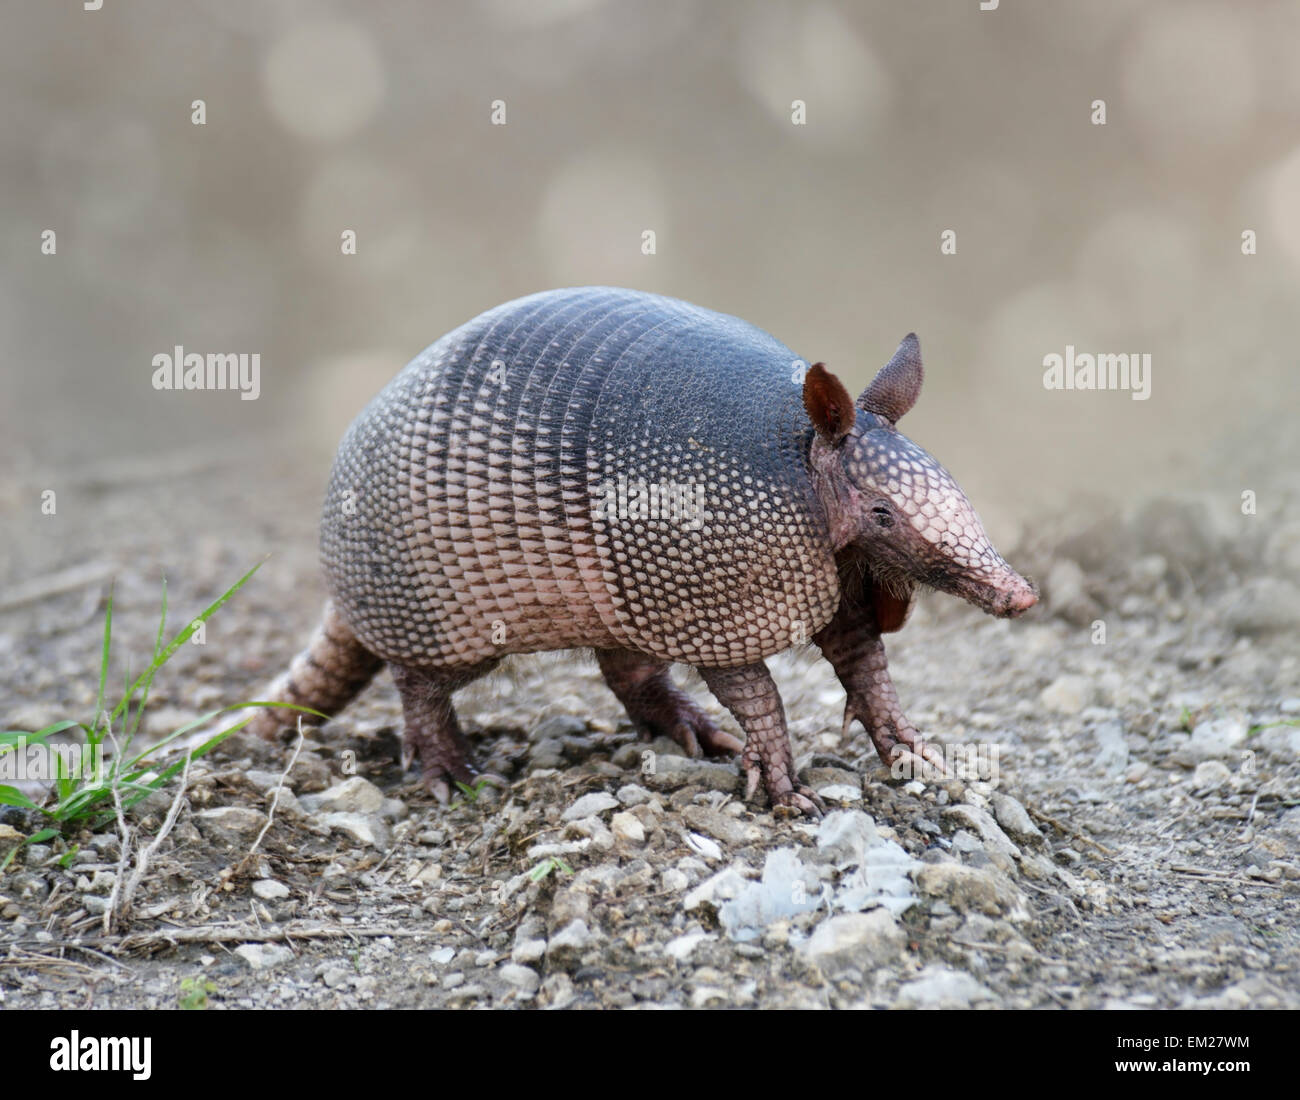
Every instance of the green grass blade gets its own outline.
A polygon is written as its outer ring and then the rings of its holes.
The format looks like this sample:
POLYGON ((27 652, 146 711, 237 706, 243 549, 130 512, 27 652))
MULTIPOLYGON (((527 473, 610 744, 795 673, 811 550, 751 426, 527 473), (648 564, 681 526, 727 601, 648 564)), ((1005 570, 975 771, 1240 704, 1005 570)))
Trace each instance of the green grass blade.
MULTIPOLYGON (((133 738, 136 733, 148 699, 154 675, 153 671, 147 671, 142 686, 139 700, 132 719, 128 707, 128 721, 127 735, 128 739, 133 738)), ((162 651, 168 607, 166 576, 162 580, 162 592, 160 621, 153 652, 153 656, 156 661, 162 651)))
MULTIPOLYGON (((189 621, 184 629, 179 632, 165 648, 156 654, 150 665, 132 686, 132 691, 147 677, 152 675, 193 635, 196 625, 205 622, 254 575, 262 563, 259 562, 199 615, 189 621)), ((129 695, 120 702, 111 715, 111 721, 119 718, 131 699, 129 695)))
POLYGON ((1277 721, 1266 723, 1258 724, 1250 728, 1247 733, 1247 738, 1251 738, 1268 729, 1284 726, 1300 727, 1300 719, 1283 719, 1277 721))
POLYGON ((75 788, 74 781, 68 772, 64 758, 61 753, 54 753, 56 769, 56 788, 60 802, 67 798, 75 788))
POLYGON ((104 699, 108 670, 111 634, 113 601, 113 590, 111 585, 106 610, 99 682, 95 714, 91 724, 97 727, 100 715, 103 711, 104 699))
POLYGON ((154 652, 155 658, 159 655, 162 649, 162 641, 164 634, 168 607, 167 594, 167 583, 165 574, 162 579, 162 596, 159 628, 155 643, 154 652))
POLYGON ((0 803, 35 810, 40 808, 34 802, 15 788, 7 785, 0 785, 0 803))
POLYGON ((0 732, 0 756, 17 748, 19 742, 24 739, 27 745, 37 744, 53 735, 82 725, 74 720, 61 720, 39 731, 30 732, 20 731, 6 731, 0 732))
MULTIPOLYGON (((123 809, 130 808, 149 794, 167 782, 185 768, 186 760, 182 758, 165 769, 154 779, 145 784, 129 783, 137 792, 122 800, 123 809)), ((191 760, 200 759, 220 743, 252 721, 251 716, 236 725, 215 735, 188 754, 191 760)))
MULTIPOLYGON (((124 767, 129 769, 136 768, 146 759, 182 735, 207 724, 227 712, 250 708, 273 707, 302 711, 326 719, 330 717, 319 712, 296 704, 263 702, 255 701, 229 705, 209 712, 182 725, 172 732, 166 735, 134 757, 124 757, 124 767)), ((251 721, 252 716, 227 732, 241 729, 251 721)))

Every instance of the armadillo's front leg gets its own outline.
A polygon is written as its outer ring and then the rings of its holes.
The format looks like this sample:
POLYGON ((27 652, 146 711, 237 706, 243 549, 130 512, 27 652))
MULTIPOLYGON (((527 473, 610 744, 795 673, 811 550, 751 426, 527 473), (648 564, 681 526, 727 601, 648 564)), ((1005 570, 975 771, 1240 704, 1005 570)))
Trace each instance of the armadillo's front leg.
POLYGON ((402 701, 404 716, 402 764, 407 769, 418 756, 424 785, 444 806, 451 800, 451 779, 472 785, 476 780, 486 780, 500 787, 508 785, 501 777, 480 770, 460 727, 451 699, 452 693, 489 669, 491 664, 457 672, 428 671, 390 663, 390 669, 402 701))
POLYGON ((812 638, 833 667, 847 695, 843 732, 847 733, 854 719, 859 720, 867 731, 882 761, 888 766, 911 757, 920 757, 941 771, 945 771, 942 753, 923 739, 903 713, 888 671, 885 651, 878 624, 870 607, 844 601, 829 625, 812 638))
POLYGON ((617 649, 597 649, 596 657, 606 683, 624 706, 635 725, 647 738, 662 735, 670 737, 684 748, 691 757, 698 757, 702 750, 709 755, 731 754, 743 751, 743 744, 732 735, 722 730, 686 695, 673 684, 667 663, 634 651, 617 649))
POLYGON ((782 807, 819 817, 825 809, 817 795, 809 788, 798 784, 782 703, 777 689, 766 666, 760 663, 729 669, 701 668, 700 673, 713 694, 734 716, 746 733, 741 763, 746 774, 746 797, 751 799, 761 780, 775 808, 782 807))

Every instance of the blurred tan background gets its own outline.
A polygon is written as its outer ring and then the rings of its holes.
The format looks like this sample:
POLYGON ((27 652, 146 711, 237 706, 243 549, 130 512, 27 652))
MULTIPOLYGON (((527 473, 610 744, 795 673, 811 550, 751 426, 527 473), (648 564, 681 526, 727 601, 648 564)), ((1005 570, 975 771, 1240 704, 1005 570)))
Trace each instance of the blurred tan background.
MULTIPOLYGON (((1086 491, 1130 501, 1167 489, 1219 494, 1230 511, 1241 489, 1296 475, 1296 304, 1300 279, 1300 4, 1283 3, 1015 2, 982 13, 976 0, 873 3, 633 3, 620 0, 484 0, 480 3, 106 0, 102 8, 5 0, 0 48, 0 443, 9 581, 41 570, 24 535, 42 522, 30 493, 68 469, 135 461, 164 469, 179 456, 265 447, 274 461, 223 494, 282 495, 290 470, 322 486, 338 434, 389 376, 440 334, 496 303, 550 286, 609 283, 666 293, 747 318, 809 359, 825 359, 856 393, 909 329, 921 334, 928 388, 903 428, 953 469, 999 538, 1086 491), (179 343, 194 352, 260 352, 262 396, 154 391, 151 358, 179 343), (1153 394, 1046 392, 1042 358, 1069 343, 1082 351, 1151 353, 1153 394), (42 230, 57 231, 57 255, 41 255, 42 230), (807 102, 807 125, 791 125, 793 99, 807 102), (340 254, 343 230, 357 232, 357 255, 340 254), (943 230, 956 231, 957 255, 940 254, 943 230), (1245 229, 1258 233, 1258 255, 1241 254, 1245 229), (656 231, 657 254, 641 254, 642 230, 656 231), (492 101, 505 101, 507 125, 491 125, 492 101), (206 126, 191 124, 193 100, 205 100, 206 126), (1091 122, 1096 99, 1106 101, 1107 125, 1091 122)), ((285 507, 314 515, 316 501, 284 500, 285 507)))

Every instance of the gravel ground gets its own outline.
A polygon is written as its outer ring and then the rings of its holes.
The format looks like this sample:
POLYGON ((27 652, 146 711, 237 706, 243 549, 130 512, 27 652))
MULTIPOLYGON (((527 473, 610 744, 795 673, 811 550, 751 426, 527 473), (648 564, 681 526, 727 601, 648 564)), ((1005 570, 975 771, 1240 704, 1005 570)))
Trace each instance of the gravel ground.
MULTIPOLYGON (((1044 524, 1006 556, 1044 584, 1045 602, 1019 622, 994 621, 946 597, 928 596, 890 648, 898 692, 917 726, 946 746, 997 746, 995 773, 931 782, 890 777, 859 727, 841 736, 842 690, 813 651, 774 659, 803 776, 833 810, 822 822, 785 819, 743 802, 735 765, 685 759, 671 743, 640 744, 589 658, 570 653, 527 658, 462 693, 458 706, 483 761, 512 782, 441 809, 397 764, 401 712, 386 676, 340 718, 308 736, 280 789, 293 748, 231 742, 193 766, 174 828, 154 850, 127 912, 105 934, 105 911, 168 814, 171 796, 153 795, 133 815, 136 834, 124 861, 116 829, 27 846, 0 879, 0 1006, 163 1008, 205 999, 211 1007, 1300 1007, 1300 587, 1300 499, 1286 494, 1268 517, 1244 517, 1211 499, 1159 498, 1130 514, 1077 507, 1073 523, 1044 524)), ((295 484, 272 453, 212 463, 194 459, 69 473, 57 521, 22 525, 0 576, 0 714, 7 728, 30 728, 92 712, 107 575, 115 576, 116 680, 152 648, 162 572, 175 619, 203 606, 271 549, 263 569, 161 673, 144 726, 157 735, 210 708, 254 697, 308 637, 323 598, 313 550, 317 483, 295 484), (42 595, 26 585, 77 566, 85 575, 42 595)), ((38 825, 24 811, 0 815, 0 856, 38 825)), ((697 677, 678 674, 705 708, 723 717, 697 677)))

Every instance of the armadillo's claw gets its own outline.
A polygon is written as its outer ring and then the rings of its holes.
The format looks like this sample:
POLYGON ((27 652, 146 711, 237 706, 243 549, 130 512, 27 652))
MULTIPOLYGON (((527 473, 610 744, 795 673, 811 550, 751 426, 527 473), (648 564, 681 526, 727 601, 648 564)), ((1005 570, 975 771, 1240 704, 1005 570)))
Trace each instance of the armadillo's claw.
POLYGON ((628 708, 636 725, 647 739, 660 735, 666 735, 683 748, 689 757, 734 755, 743 751, 744 743, 738 738, 720 728, 684 693, 673 690, 639 702, 640 706, 628 708))
POLYGON ((688 757, 697 758, 701 755, 701 750, 694 731, 687 723, 678 723, 670 729, 670 737, 684 749, 688 757))
POLYGON ((732 755, 743 751, 743 742, 720 729, 696 703, 673 683, 667 663, 632 650, 597 649, 597 659, 606 683, 623 704, 634 725, 647 740, 661 735, 671 737, 690 757, 732 755))
POLYGON ((891 774, 907 780, 946 777, 949 773, 942 756, 933 747, 926 743, 920 743, 920 753, 900 747, 896 748, 889 763, 891 774))
POLYGON ((873 717, 873 709, 867 705, 867 700, 850 696, 846 703, 842 732, 842 736, 847 736, 852 722, 857 719, 868 733, 882 762, 897 774, 901 771, 909 777, 920 777, 948 774, 942 751, 924 739, 899 711, 891 698, 882 700, 884 705, 875 709, 884 712, 883 717, 873 717))
POLYGON ((765 781, 762 764, 757 757, 742 760, 746 778, 745 801, 751 801, 761 785, 766 787, 774 816, 784 818, 804 815, 820 819, 826 810, 825 804, 813 790, 805 785, 793 785, 784 770, 770 781, 765 781))
POLYGON ((793 817, 804 815, 820 820, 825 812, 825 805, 818 795, 808 787, 801 785, 798 789, 787 792, 774 799, 773 813, 777 818, 793 817))

